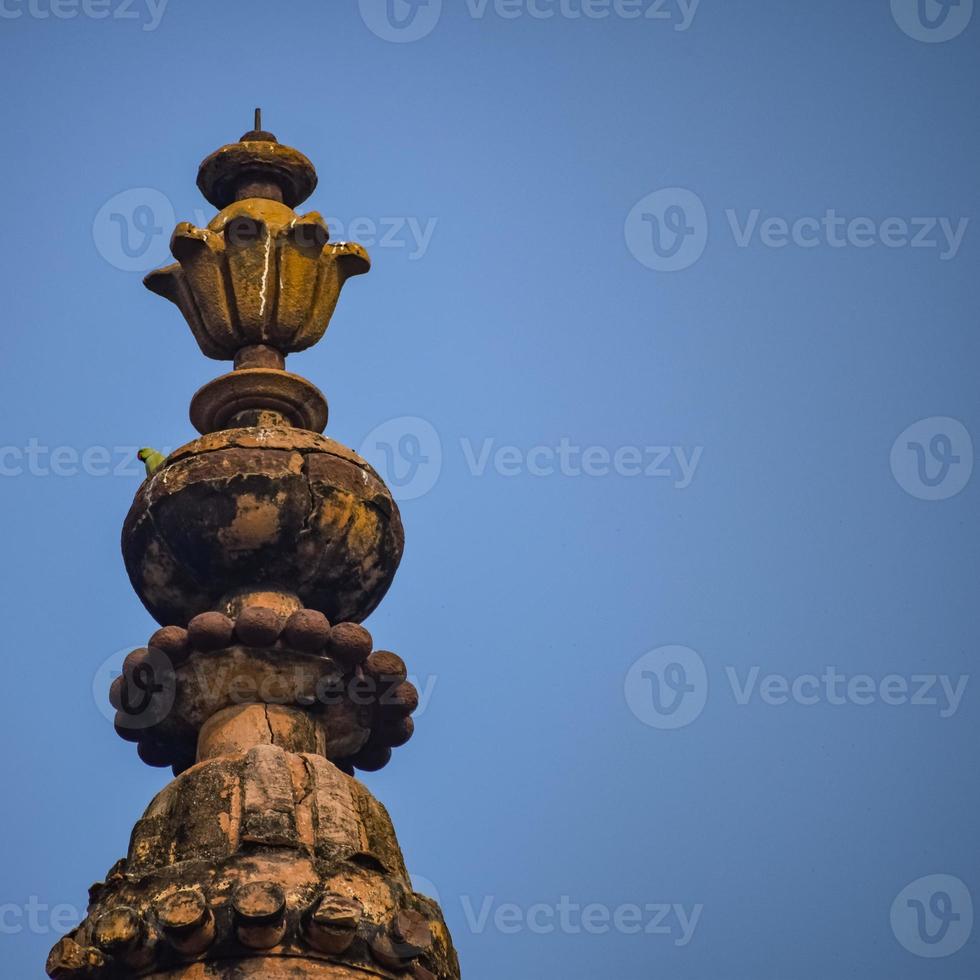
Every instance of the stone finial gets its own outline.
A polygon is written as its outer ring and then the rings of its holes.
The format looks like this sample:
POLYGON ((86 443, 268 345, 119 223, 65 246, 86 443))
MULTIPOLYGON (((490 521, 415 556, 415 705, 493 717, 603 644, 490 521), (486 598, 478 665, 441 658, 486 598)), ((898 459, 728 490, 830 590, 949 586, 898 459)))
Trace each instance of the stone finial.
POLYGON ((386 595, 402 556, 404 536, 397 505, 381 477, 358 454, 319 434, 327 423, 327 400, 312 383, 285 370, 285 357, 321 339, 347 278, 368 271, 368 256, 358 244, 332 244, 322 217, 292 211, 315 188, 316 176, 309 161, 265 130, 258 110, 253 129, 203 162, 199 187, 221 212, 204 228, 179 224, 171 242, 176 263, 147 277, 147 286, 177 303, 205 355, 234 361, 234 370, 204 386, 191 401, 191 420, 203 436, 175 451, 147 474, 123 526, 122 549, 132 586, 161 628, 128 657, 109 691, 117 731, 150 766, 171 766, 176 778, 155 797, 133 831, 128 853, 92 891, 87 917, 51 951, 47 972, 56 980, 226 980, 263 977, 460 979, 458 963, 439 908, 413 890, 388 814, 352 774, 380 769, 412 735, 419 697, 400 656, 375 650, 372 634, 360 624, 386 595))
POLYGON ((217 208, 222 209, 232 202, 249 198, 265 198, 282 202, 293 209, 309 197, 317 185, 316 171, 309 159, 297 150, 280 144, 273 134, 262 129, 261 109, 256 109, 253 129, 243 135, 238 143, 223 146, 205 159, 199 169, 197 184, 205 198, 217 208))
MULTIPOLYGON (((144 280, 148 288, 178 305, 204 354, 215 359, 239 359, 242 351, 257 346, 284 354, 308 348, 323 336, 347 278, 367 272, 371 263, 365 250, 355 243, 330 243, 329 228, 316 210, 301 216, 294 211, 316 188, 317 178, 312 164, 302 153, 279 143, 274 135, 261 129, 261 110, 256 110, 256 128, 245 134, 239 142, 221 147, 200 165, 198 188, 220 212, 204 229, 187 222, 178 223, 170 243, 176 263, 151 273, 144 280)), ((268 362, 257 366, 246 354, 250 369, 269 368, 268 362)))
POLYGON ((235 361, 235 371, 204 385, 191 403, 191 421, 202 435, 238 426, 287 425, 322 433, 328 418, 326 397, 309 381, 285 370, 285 355, 311 347, 323 337, 347 279, 370 271, 369 255, 358 243, 331 243, 329 228, 316 210, 302 215, 293 210, 315 189, 317 178, 313 166, 302 153, 279 143, 274 135, 261 129, 261 111, 257 109, 255 127, 238 142, 222 147, 202 162, 197 182, 204 196, 221 210, 205 228, 181 221, 173 232, 170 249, 177 262, 150 273, 144 281, 147 288, 178 305, 202 352, 212 359, 235 361))

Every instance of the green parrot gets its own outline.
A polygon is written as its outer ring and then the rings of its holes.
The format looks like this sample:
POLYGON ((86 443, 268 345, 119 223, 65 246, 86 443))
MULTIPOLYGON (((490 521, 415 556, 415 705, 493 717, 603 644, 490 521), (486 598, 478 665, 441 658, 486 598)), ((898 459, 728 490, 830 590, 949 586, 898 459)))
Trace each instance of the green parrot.
POLYGON ((165 463, 166 459, 162 454, 151 448, 141 448, 138 453, 138 459, 144 463, 146 471, 147 477, 153 476, 165 463))

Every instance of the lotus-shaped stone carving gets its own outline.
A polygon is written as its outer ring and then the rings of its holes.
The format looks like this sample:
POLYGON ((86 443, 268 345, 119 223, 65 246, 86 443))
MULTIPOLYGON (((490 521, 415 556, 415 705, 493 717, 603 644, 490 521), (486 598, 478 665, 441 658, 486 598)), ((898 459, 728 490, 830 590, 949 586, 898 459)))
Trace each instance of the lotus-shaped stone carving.
POLYGON ((273 346, 284 354, 309 348, 322 338, 337 304, 342 287, 349 277, 368 272, 371 264, 365 248, 355 243, 330 243, 327 225, 317 211, 300 216, 284 204, 273 200, 250 198, 226 206, 203 230, 186 221, 177 225, 171 240, 171 252, 178 262, 149 274, 144 281, 148 288, 178 305, 205 356, 230 361, 243 347, 260 344, 273 346))

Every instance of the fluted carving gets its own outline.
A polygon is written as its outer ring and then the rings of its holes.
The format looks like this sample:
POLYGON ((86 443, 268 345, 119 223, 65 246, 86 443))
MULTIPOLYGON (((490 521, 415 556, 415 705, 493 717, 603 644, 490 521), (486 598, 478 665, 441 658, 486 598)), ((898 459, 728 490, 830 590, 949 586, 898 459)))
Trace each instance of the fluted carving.
POLYGON ((285 353, 304 350, 321 340, 333 314, 346 279, 370 271, 368 252, 355 243, 330 243, 328 227, 317 211, 300 216, 281 202, 250 198, 227 206, 203 229, 186 222, 179 223, 172 236, 171 249, 177 263, 148 274, 146 287, 177 304, 205 356, 231 360, 242 347, 267 343, 285 353))

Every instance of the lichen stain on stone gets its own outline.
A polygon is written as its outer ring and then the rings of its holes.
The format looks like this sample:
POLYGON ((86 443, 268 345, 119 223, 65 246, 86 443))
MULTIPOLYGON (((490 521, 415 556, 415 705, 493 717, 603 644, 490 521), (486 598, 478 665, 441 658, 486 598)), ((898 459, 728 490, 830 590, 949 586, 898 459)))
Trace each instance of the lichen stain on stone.
POLYGON ((246 551, 274 543, 280 532, 279 516, 286 495, 281 492, 269 497, 260 497, 255 494, 244 493, 236 498, 236 513, 231 523, 218 531, 218 538, 222 545, 232 551, 246 551))
POLYGON ((348 546, 353 553, 368 556, 373 560, 377 550, 377 543, 380 537, 377 518, 368 507, 361 506, 354 509, 354 519, 348 528, 348 546))
POLYGON ((175 563, 170 555, 163 548, 161 542, 151 539, 147 544, 142 561, 143 578, 148 593, 168 601, 173 600, 179 600, 181 596, 180 590, 174 588, 173 583, 175 563))
POLYGON ((227 784, 219 791, 219 797, 224 803, 224 808, 218 813, 218 820, 221 833, 231 841, 237 834, 237 828, 233 816, 238 804, 237 798, 239 789, 237 781, 227 784))
POLYGON ((342 527, 346 536, 346 545, 351 555, 357 559, 368 551, 377 548, 378 534, 377 523, 368 510, 349 494, 341 493, 334 493, 324 497, 319 514, 320 525, 326 530, 338 527, 342 527))

